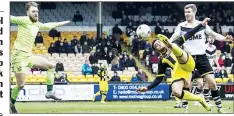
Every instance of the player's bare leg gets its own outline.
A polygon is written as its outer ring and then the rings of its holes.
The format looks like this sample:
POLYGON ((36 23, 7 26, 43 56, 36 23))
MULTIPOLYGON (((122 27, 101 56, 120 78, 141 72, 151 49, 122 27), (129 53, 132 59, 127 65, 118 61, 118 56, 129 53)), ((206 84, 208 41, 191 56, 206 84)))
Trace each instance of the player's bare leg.
POLYGON ((208 84, 210 91, 211 89, 211 94, 214 101, 218 109, 218 111, 217 109, 218 113, 225 113, 225 112, 222 108, 222 104, 221 100, 217 87, 216 82, 214 78, 214 75, 212 74, 208 74, 204 76, 206 80, 206 81, 208 84))
POLYGON ((180 81, 173 81, 175 82, 171 85, 172 89, 172 94, 177 97, 184 100, 193 101, 199 101, 206 110, 209 111, 211 110, 210 106, 206 103, 204 97, 203 97, 199 95, 195 95, 189 92, 190 91, 183 90, 184 85, 184 81, 182 80, 180 81))
MULTIPOLYGON (((196 79, 197 83, 197 88, 198 88, 202 91, 203 85, 203 78, 198 78, 196 79)), ((202 92, 199 93, 197 94, 199 94, 202 92)))
POLYGON ((10 106, 12 113, 18 113, 18 109, 17 111, 15 104, 17 98, 20 91, 20 90, 24 88, 25 82, 26 74, 22 72, 17 72, 16 74, 15 72, 16 80, 16 86, 12 89, 11 96, 11 101, 10 106))
POLYGON ((47 92, 45 96, 48 99, 61 100, 61 98, 57 97, 55 94, 55 92, 53 92, 54 76, 55 72, 55 64, 50 62, 46 59, 43 57, 37 56, 33 56, 33 58, 35 61, 34 66, 32 67, 43 69, 47 69, 47 92))
MULTIPOLYGON (((191 83, 192 75, 187 81, 186 79, 185 87, 182 89, 185 90, 190 91, 192 87, 192 81, 191 83)), ((182 100, 182 108, 184 108, 184 113, 188 113, 188 101, 186 100, 182 100)))

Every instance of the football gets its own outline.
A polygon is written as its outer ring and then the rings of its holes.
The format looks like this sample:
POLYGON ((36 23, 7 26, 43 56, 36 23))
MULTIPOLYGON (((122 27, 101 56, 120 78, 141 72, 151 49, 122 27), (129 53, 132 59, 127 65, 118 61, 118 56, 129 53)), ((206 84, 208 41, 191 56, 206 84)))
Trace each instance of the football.
POLYGON ((145 24, 143 24, 139 26, 138 27, 136 31, 137 36, 141 39, 148 39, 146 38, 150 37, 151 33, 151 30, 149 26, 145 24))

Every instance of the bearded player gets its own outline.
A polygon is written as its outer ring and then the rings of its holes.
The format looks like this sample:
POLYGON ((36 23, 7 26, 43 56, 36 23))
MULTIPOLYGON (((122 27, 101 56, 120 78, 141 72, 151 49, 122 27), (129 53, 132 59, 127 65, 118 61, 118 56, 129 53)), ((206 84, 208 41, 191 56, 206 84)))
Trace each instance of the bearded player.
POLYGON ((203 22, 194 28, 189 31, 189 32, 182 36, 177 40, 173 41, 173 43, 169 42, 169 40, 166 36, 159 34, 157 35, 158 39, 154 40, 152 43, 152 48, 161 54, 162 58, 159 63, 158 72, 158 74, 156 78, 153 82, 153 83, 146 87, 142 87, 137 89, 136 91, 139 92, 144 92, 149 90, 155 87, 161 83, 165 74, 167 68, 170 67, 173 69, 172 76, 172 81, 171 85, 172 89, 172 94, 176 97, 180 99, 192 101, 199 101, 204 108, 208 111, 212 110, 211 109, 209 105, 206 102, 203 96, 198 95, 194 95, 194 94, 189 92, 189 83, 186 81, 190 81, 189 79, 195 67, 195 63, 194 60, 191 55, 182 50, 179 46, 182 46, 187 39, 190 38, 203 27, 206 25, 208 20, 210 20, 209 18, 205 18, 203 22))
MULTIPOLYGON (((206 81, 207 85, 208 85, 211 92, 212 97, 217 107, 218 114, 219 113, 225 113, 225 112, 222 108, 221 98, 220 97, 219 92, 217 88, 216 82, 214 78, 213 70, 206 55, 206 49, 207 47, 205 43, 206 39, 206 35, 208 35, 217 40, 224 41, 231 41, 233 40, 232 36, 228 35, 225 38, 223 35, 216 33, 213 31, 211 29, 208 25, 206 25, 203 30, 202 30, 198 32, 192 37, 187 40, 186 41, 183 45, 185 51, 192 55, 195 61, 195 67, 201 75, 206 81)), ((196 20, 195 17, 197 10, 196 5, 194 4, 189 4, 184 7, 184 10, 186 21, 179 24, 176 28, 174 33, 170 39, 172 41, 176 40, 179 37, 187 32, 194 27, 200 24, 200 21, 196 20)))
POLYGON ((17 108, 16 110, 15 104, 17 97, 20 91, 24 88, 26 75, 25 72, 26 68, 35 68, 46 69, 47 71, 47 92, 45 96, 48 99, 61 100, 61 98, 58 98, 53 91, 54 78, 55 70, 55 64, 50 62, 44 58, 39 56, 33 56, 32 53, 32 49, 34 45, 35 38, 39 30, 49 30, 58 26, 61 26, 66 24, 70 22, 70 21, 59 22, 49 23, 44 23, 44 24, 39 22, 38 11, 38 4, 35 2, 29 2, 26 4, 27 16, 11 16, 10 18, 10 22, 18 25, 18 31, 17 38, 14 43, 14 49, 13 53, 11 57, 11 62, 12 70, 15 74, 16 78, 16 86, 12 89, 11 98, 11 102, 10 106, 12 113, 18 113, 17 108))

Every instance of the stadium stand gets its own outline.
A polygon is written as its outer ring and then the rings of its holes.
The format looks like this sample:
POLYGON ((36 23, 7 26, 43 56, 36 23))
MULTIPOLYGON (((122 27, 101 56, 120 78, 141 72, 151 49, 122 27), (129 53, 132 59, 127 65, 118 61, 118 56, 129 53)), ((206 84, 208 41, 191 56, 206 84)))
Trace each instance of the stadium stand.
MULTIPOLYGON (((97 21, 96 20, 98 11, 97 9, 98 3, 96 2, 85 3, 79 4, 74 4, 66 2, 58 2, 56 3, 55 4, 56 8, 44 9, 41 9, 39 13, 40 17, 39 17, 41 22, 51 22, 65 20, 69 19, 73 19, 73 18, 76 13, 76 11, 79 11, 82 15, 84 19, 84 21, 82 22, 73 22, 68 25, 75 26, 75 25, 79 26, 83 25, 84 26, 95 26, 97 21)), ((21 3, 11 3, 10 6, 12 9, 10 10, 10 14, 12 15, 21 16, 25 15, 25 6, 24 8, 25 3, 23 2, 19 2, 21 3)), ((42 6, 41 2, 39 5, 42 6)), ((42 5, 46 6, 45 5, 45 4, 42 5)))
MULTIPOLYGON (((116 24, 121 24, 122 17, 123 13, 128 16, 129 20, 128 19, 127 24, 132 21, 134 28, 137 26, 137 20, 139 24, 150 22, 155 18, 155 21, 160 23, 160 27, 167 26, 175 26, 183 19, 183 15, 176 18, 173 18, 178 14, 170 14, 172 9, 177 9, 179 13, 179 9, 182 7, 176 3, 169 3, 164 6, 156 4, 151 4, 131 3, 127 4, 121 3, 104 3, 103 6, 102 19, 102 23, 106 26, 112 26, 112 27, 116 24), (167 16, 162 15, 160 12, 153 13, 158 10, 163 8, 163 14, 167 14, 167 16), (137 8, 144 9, 143 11, 139 11, 133 12, 137 8)), ((82 66, 89 57, 91 53, 84 53, 86 54, 78 53, 52 53, 48 53, 48 49, 53 42, 54 44, 61 37, 62 44, 66 37, 68 42, 71 42, 75 35, 77 36, 79 43, 82 37, 82 31, 60 31, 60 37, 54 37, 54 38, 49 36, 48 32, 41 32, 43 39, 43 43, 39 43, 35 44, 32 52, 34 54, 42 56, 48 59, 49 61, 57 63, 61 60, 64 66, 64 71, 67 75, 68 82, 98 82, 98 76, 94 74, 92 75, 82 75, 82 66)), ((60 21, 73 18, 78 10, 82 16, 84 20, 81 22, 73 22, 68 26, 96 26, 98 11, 98 3, 84 3, 80 4, 59 2, 52 7, 48 9, 45 4, 41 4, 40 17, 41 22, 49 22, 60 21)), ((219 26, 227 26, 234 25, 233 17, 230 12, 231 8, 228 3, 214 4, 203 3, 198 5, 199 8, 209 9, 214 7, 218 9, 219 15, 214 14, 212 9, 210 12, 213 20, 218 19, 218 21, 221 21, 219 26), (218 17, 223 17, 223 19, 219 20, 218 17), (224 5, 228 7, 223 8, 224 5), (223 20, 227 18, 230 20, 223 20)), ((124 27, 119 28, 122 30, 121 41, 123 41, 122 47, 129 48, 130 53, 138 59, 145 66, 144 56, 145 48, 141 46, 145 46, 145 41, 141 40, 138 41, 136 38, 131 41, 124 28, 124 27)), ((45 83, 45 71, 31 71, 31 69, 28 69, 26 80, 27 83, 45 83)), ((129 67, 122 71, 117 71, 120 80, 126 82, 130 82, 133 75, 137 73, 134 67, 129 67)), ((148 71, 157 74, 157 58, 159 57, 157 53, 152 55, 152 51, 150 47, 150 53, 147 57, 149 58, 149 67, 148 71)), ((11 3, 11 9, 10 14, 12 15, 21 16, 25 14, 24 10, 24 3, 11 3)), ((228 74, 228 78, 216 78, 217 83, 227 83, 230 79, 233 83, 234 81, 233 77, 234 71, 230 66, 226 68, 228 74)), ((10 43, 11 53, 13 49, 13 44, 17 36, 15 31, 11 31, 10 35, 11 41, 10 43)), ((232 56, 231 60, 233 61, 234 54, 233 43, 229 43, 228 46, 230 46, 229 55, 232 56)), ((170 37, 173 31, 160 28, 162 33, 170 37)), ((90 31, 86 30, 88 38, 91 38, 96 35, 96 31, 90 31)), ((157 33, 152 33, 148 41, 150 44, 155 37, 157 33)), ((108 69, 110 72, 110 76, 114 76, 114 71, 111 71, 111 64, 108 64, 108 69)), ((215 43, 217 48, 222 48, 224 43, 215 43), (222 47, 218 47, 218 45, 222 47)), ((104 32, 107 41, 112 33, 104 32)), ((220 52, 223 50, 218 49, 218 56, 221 56, 223 54, 227 54, 220 52)), ((198 11, 198 18, 203 18, 203 14, 198 11)), ((229 32, 223 30, 222 34, 233 33, 232 30, 229 32)), ((98 62, 108 62, 104 59, 99 59, 98 62)), ((92 45, 92 51, 96 52, 96 47, 92 45)), ((166 82, 170 83, 171 82, 170 78, 166 78, 166 82)), ((15 82, 15 78, 12 78, 12 82, 15 82)), ((209 13, 204 15, 210 15, 209 13)), ((230 3, 232 5, 234 3, 230 3)))
MULTIPOLYGON (((106 26, 113 25, 117 23, 120 24, 122 16, 126 15, 128 18, 127 22, 131 21, 136 23, 139 19, 141 21, 139 24, 145 20, 148 22, 151 22, 155 18, 157 22, 158 22, 162 25, 167 26, 175 25, 183 19, 183 13, 179 10, 184 5, 177 5, 180 3, 175 3, 169 2, 166 4, 160 4, 159 2, 151 3, 140 3, 142 2, 134 3, 126 3, 108 2, 103 4, 102 19, 102 23, 106 26), (117 15, 120 14, 120 17, 117 15), (174 12, 173 14, 170 12, 174 12)), ((78 26, 95 26, 97 21, 98 9, 98 2, 92 2, 79 4, 62 2, 59 2, 54 4, 55 7, 51 7, 47 8, 41 7, 40 14, 40 18, 41 22, 58 21, 68 19, 72 19, 78 10, 82 16, 84 20, 83 22, 73 22, 69 25, 73 26, 77 25, 78 26)), ((218 4, 202 3, 203 4, 198 4, 198 8, 203 9, 198 11, 197 18, 200 19, 205 17, 203 16, 211 16, 213 21, 212 26, 215 22, 219 21, 222 27, 224 25, 228 26, 233 25, 234 21, 232 12, 231 12, 233 3, 222 3, 218 4), (205 10, 211 14, 200 13, 205 10), (220 16, 222 18, 219 20, 220 16)), ((22 2, 20 3, 11 3, 11 7, 10 14, 13 15, 20 16, 25 15, 24 8, 24 3, 22 2)), ((40 4, 40 6, 44 6, 48 4, 40 4)), ((180 4, 186 4, 185 2, 180 4)), ((151 25, 153 23, 148 23, 151 25)), ((123 25, 126 26, 128 25, 123 25)))

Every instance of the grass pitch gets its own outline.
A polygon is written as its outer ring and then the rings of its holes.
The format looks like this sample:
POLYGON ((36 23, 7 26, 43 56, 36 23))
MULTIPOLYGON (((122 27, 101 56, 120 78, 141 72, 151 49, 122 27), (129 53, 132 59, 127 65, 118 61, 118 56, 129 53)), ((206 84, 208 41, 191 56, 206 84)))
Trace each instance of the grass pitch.
MULTIPOLYGON (((183 113, 183 108, 174 108, 175 102, 176 101, 135 101, 137 102, 132 101, 128 101, 124 102, 120 101, 115 101, 107 102, 106 104, 102 104, 98 101, 94 102, 81 102, 77 101, 79 102, 17 102, 16 105, 20 113, 183 113)), ((217 113, 217 111, 216 106, 213 106, 211 112, 207 112, 202 106, 198 107, 199 106, 193 106, 193 102, 189 102, 189 113, 217 113)), ((223 107, 227 113, 234 113, 234 109, 233 108, 234 106, 233 101, 223 101, 223 107)))

